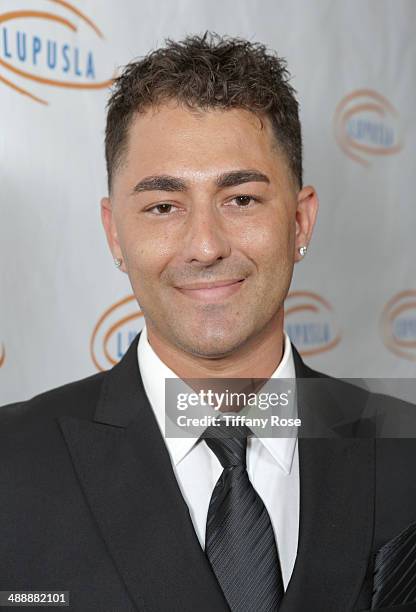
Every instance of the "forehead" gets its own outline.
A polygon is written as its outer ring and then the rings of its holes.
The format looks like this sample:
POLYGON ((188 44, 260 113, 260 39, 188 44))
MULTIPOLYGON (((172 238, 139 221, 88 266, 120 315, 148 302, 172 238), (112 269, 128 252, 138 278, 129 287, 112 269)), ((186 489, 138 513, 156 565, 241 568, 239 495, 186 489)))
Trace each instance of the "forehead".
POLYGON ((278 163, 281 156, 277 148, 270 120, 243 109, 197 111, 186 108, 175 103, 169 103, 134 116, 129 129, 125 162, 125 171, 130 172, 148 174, 159 172, 202 173, 218 174, 227 165, 231 170, 235 167, 256 167, 270 171, 278 163))

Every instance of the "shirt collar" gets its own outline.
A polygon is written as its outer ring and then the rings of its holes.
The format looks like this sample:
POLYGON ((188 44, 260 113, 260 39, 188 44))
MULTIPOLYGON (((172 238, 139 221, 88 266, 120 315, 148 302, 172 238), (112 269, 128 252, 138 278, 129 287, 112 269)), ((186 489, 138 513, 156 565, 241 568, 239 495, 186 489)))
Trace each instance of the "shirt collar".
MULTIPOLYGON (((198 439, 189 437, 177 438, 165 438, 165 378, 177 378, 176 374, 161 360, 151 346, 148 340, 146 325, 144 326, 139 339, 137 351, 138 357, 138 362, 144 388, 154 413, 172 461, 175 466, 182 460, 192 448, 198 439)), ((296 443, 296 437, 286 438, 268 438, 258 437, 284 472, 290 474, 296 443)), ((289 337, 284 330, 284 351, 282 359, 270 378, 295 378, 295 370, 291 342, 289 337)))

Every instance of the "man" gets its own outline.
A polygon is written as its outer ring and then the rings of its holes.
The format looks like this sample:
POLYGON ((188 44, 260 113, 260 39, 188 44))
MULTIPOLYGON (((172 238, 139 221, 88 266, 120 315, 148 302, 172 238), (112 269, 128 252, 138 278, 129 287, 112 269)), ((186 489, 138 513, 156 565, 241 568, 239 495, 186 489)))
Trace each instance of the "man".
MULTIPOLYGON (((283 329, 283 308, 295 264, 306 254, 319 205, 314 187, 302 185, 301 135, 297 104, 284 62, 258 44, 205 34, 172 43, 127 66, 117 81, 109 103, 106 133, 106 153, 109 195, 101 201, 102 221, 116 266, 128 275, 146 323, 119 364, 107 371, 1 409, 1 478, 3 494, 0 527, 0 589, 69 591, 71 609, 82 611, 224 611, 337 612, 373 609, 412 611, 416 600, 416 484, 411 467, 416 458, 415 440, 378 440, 375 413, 392 414, 384 398, 327 377, 306 367, 283 329), (209 428, 210 435, 182 438, 165 438, 164 379, 291 379, 319 379, 320 387, 299 387, 297 410, 311 437, 262 437, 243 427, 228 436, 222 426, 209 428)), ((397 401, 393 406, 407 415, 405 404, 397 401)))

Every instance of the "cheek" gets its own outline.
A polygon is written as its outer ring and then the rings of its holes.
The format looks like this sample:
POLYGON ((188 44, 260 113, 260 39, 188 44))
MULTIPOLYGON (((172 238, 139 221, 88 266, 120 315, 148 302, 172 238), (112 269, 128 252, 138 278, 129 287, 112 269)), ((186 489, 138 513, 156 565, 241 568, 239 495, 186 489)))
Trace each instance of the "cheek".
POLYGON ((128 231, 124 236, 124 249, 129 269, 129 275, 133 276, 136 283, 149 285, 149 289, 157 289, 157 281, 173 255, 173 246, 171 237, 167 236, 159 235, 156 238, 153 233, 148 231, 144 228, 139 229, 137 228, 133 231, 128 231))
POLYGON ((135 277, 136 281, 147 284, 150 286, 155 286, 155 279, 159 276, 160 272, 163 268, 163 259, 161 260, 157 253, 153 251, 140 246, 130 252, 129 257, 129 271, 131 275, 135 277))
POLYGON ((284 264, 289 258, 291 239, 287 224, 283 220, 277 220, 273 223, 255 224, 246 228, 244 232, 240 235, 240 246, 259 268, 265 269, 275 269, 276 264, 284 264))

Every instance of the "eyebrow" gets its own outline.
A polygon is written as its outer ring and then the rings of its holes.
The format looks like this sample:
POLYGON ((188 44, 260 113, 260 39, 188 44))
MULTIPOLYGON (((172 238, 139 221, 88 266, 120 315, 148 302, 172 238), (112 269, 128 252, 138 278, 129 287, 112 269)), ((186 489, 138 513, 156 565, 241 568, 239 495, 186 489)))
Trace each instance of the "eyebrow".
MULTIPOLYGON (((132 194, 148 191, 153 191, 182 192, 188 189, 187 182, 180 178, 168 175, 155 175, 146 177, 139 181, 132 190, 132 194)), ((249 182, 262 182, 270 184, 270 179, 264 174, 256 170, 237 170, 218 175, 216 179, 216 184, 218 188, 224 188, 236 186, 249 182)))

